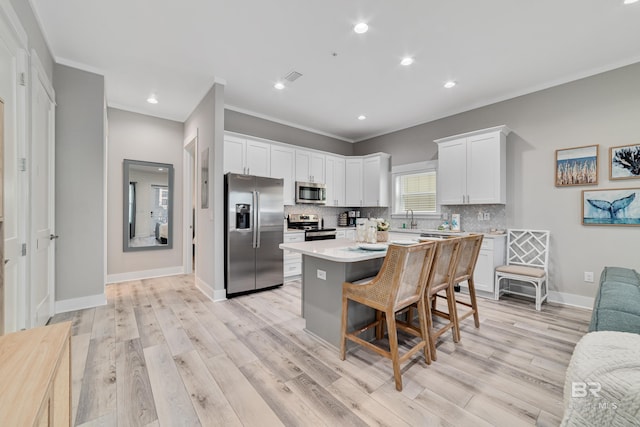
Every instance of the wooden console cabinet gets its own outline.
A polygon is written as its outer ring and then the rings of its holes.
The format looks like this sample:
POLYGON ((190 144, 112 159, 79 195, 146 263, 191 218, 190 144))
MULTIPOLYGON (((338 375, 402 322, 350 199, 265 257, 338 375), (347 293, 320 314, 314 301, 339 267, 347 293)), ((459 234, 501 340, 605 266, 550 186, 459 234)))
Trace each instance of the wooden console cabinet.
POLYGON ((0 337, 0 426, 63 426, 67 427, 71 425, 71 322, 67 322, 13 333, 0 337))

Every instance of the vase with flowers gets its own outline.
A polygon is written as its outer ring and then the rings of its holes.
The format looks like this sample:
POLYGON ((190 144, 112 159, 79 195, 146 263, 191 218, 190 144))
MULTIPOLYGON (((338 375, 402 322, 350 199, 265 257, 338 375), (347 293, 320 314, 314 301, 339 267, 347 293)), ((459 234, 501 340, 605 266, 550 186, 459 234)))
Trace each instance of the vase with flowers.
POLYGON ((389 239, 389 234, 388 230, 390 226, 389 222, 383 218, 378 218, 376 219, 377 227, 377 231, 376 240, 379 242, 387 242, 389 239))

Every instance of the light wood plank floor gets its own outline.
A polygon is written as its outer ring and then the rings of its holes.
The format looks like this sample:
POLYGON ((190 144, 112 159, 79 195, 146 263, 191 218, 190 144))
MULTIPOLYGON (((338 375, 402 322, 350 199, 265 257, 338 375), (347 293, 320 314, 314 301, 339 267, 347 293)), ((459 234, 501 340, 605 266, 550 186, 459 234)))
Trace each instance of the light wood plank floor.
POLYGON ((396 392, 390 361, 358 347, 340 362, 337 349, 325 345, 303 331, 304 321, 300 316, 300 281, 289 282, 280 288, 213 304, 194 287, 193 276, 177 276, 107 285, 107 306, 56 315, 51 322, 72 320, 73 417, 75 426, 269 426, 273 425, 304 426, 386 425, 391 426, 480 426, 559 425, 563 412, 562 397, 564 374, 576 342, 586 333, 591 311, 544 303, 542 312, 536 312, 532 301, 509 298, 497 302, 480 299, 481 328, 475 329, 472 319, 464 320, 460 343, 454 344, 449 332, 438 341, 438 361, 427 367, 420 353, 403 367, 403 392, 396 392))

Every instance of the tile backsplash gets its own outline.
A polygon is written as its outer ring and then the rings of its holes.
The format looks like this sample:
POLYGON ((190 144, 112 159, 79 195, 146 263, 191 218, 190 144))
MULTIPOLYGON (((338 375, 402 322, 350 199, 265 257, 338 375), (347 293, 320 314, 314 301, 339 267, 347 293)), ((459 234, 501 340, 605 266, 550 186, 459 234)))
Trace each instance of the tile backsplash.
POLYGON ((299 205, 285 206, 285 218, 289 213, 302 214, 316 214, 323 218, 325 227, 337 227, 338 215, 346 211, 353 210, 360 210, 360 217, 384 218, 388 218, 388 208, 373 207, 371 208, 359 208, 331 207, 313 205, 297 204, 299 205))
MULTIPOLYGON (((467 231, 488 232, 492 229, 506 229, 506 209, 505 205, 451 205, 441 207, 442 218, 416 219, 417 225, 417 229, 435 229, 445 221, 450 222, 451 214, 460 214, 460 223, 462 231, 467 231), (489 219, 485 220, 486 213, 489 219), (480 220, 480 214, 482 214, 482 220, 480 220)), ((409 228, 410 219, 403 218, 392 218, 391 223, 392 228, 402 228, 403 223, 409 228)))
MULTIPOLYGON (((492 229, 506 229, 506 205, 456 205, 454 206, 441 206, 441 212, 449 223, 452 213, 460 214, 461 230, 466 231, 488 232, 492 229), (488 214, 489 219, 485 220, 485 214, 488 214), (482 221, 478 218, 482 214, 482 221)), ((389 218, 389 209, 379 207, 361 208, 330 207, 314 205, 294 205, 285 207, 285 218, 289 213, 304 214, 316 214, 323 218, 325 227, 337 227, 338 214, 350 210, 359 210, 361 217, 382 218, 389 218)), ((430 218, 428 219, 416 218, 417 229, 435 229, 445 221, 445 219, 430 218)), ((402 217, 390 219, 392 228, 402 228, 403 223, 409 228, 410 219, 402 217)))

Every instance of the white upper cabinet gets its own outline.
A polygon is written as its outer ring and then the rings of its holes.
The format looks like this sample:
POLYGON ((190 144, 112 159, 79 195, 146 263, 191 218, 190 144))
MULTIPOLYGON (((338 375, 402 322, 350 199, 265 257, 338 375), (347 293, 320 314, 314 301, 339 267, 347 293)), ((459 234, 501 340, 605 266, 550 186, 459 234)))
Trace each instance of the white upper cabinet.
POLYGON ((236 173, 245 173, 246 140, 230 136, 225 136, 224 143, 224 159, 223 164, 225 173, 229 172, 236 173))
POLYGON ((506 137, 510 131, 505 125, 441 139, 435 141, 438 145, 438 174, 439 198, 440 204, 447 205, 474 204, 506 204, 506 137))
POLYGON ((325 183, 325 155, 316 152, 304 150, 295 150, 295 181, 321 183, 325 183))
POLYGON ((363 206, 363 159, 360 157, 346 157, 345 188, 345 205, 351 207, 356 207, 363 206))
POLYGON ((236 137, 231 135, 225 135, 224 142, 224 161, 223 159, 224 173, 229 172, 270 177, 270 144, 258 141, 236 137))
POLYGON ((294 145, 255 139, 231 133, 224 133, 224 173, 229 172, 279 178, 284 180, 283 196, 285 205, 295 205, 295 181, 326 184, 326 206, 345 207, 389 207, 390 197, 390 155, 385 153, 377 153, 364 156, 345 156, 311 150, 299 149, 294 145))
POLYGON ((326 206, 345 206, 345 170, 346 165, 345 158, 331 155, 326 155, 325 168, 326 200, 326 206))
POLYGON ((270 159, 271 165, 271 177, 276 178, 282 178, 284 181, 283 193, 285 205, 295 205, 295 150, 292 148, 273 144, 271 147, 270 159))
POLYGON ((363 206, 379 206, 384 207, 389 206, 389 189, 390 182, 389 178, 390 172, 390 155, 386 154, 375 154, 363 157, 363 206))

